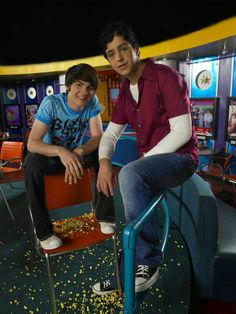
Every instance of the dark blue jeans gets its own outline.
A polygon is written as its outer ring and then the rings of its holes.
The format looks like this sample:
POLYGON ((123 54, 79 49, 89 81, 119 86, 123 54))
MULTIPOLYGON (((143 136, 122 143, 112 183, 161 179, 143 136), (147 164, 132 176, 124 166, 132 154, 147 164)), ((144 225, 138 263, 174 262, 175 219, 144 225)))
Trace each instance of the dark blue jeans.
MULTIPOLYGON (((146 208, 158 191, 167 189, 181 184, 186 180, 191 177, 197 167, 189 154, 168 153, 166 154, 161 154, 139 159, 129 163, 122 168, 119 174, 119 184, 124 206, 125 212, 126 225, 130 223, 133 219, 137 218, 142 211, 146 208)), ((145 226, 137 238, 136 255, 136 265, 149 265, 158 266, 162 260, 162 254, 160 250, 160 242, 157 230, 157 215, 154 215, 145 226)), ((121 259, 121 280, 123 284, 123 253, 121 259)), ((112 285, 115 286, 116 282, 113 277, 112 281, 112 285)))
MULTIPOLYGON (((25 181, 27 199, 30 205, 33 218, 37 235, 40 240, 46 239, 53 234, 53 228, 45 202, 44 177, 47 174, 52 174, 66 171, 65 168, 61 162, 59 157, 47 157, 43 155, 35 153, 28 153, 25 159, 24 165, 25 181)), ((115 222, 115 210, 113 197, 106 197, 103 193, 99 193, 95 187, 95 196, 94 200, 97 219, 100 221, 115 222)), ((96 176, 98 171, 99 167, 97 150, 92 153, 84 157, 84 168, 94 167, 96 176)))

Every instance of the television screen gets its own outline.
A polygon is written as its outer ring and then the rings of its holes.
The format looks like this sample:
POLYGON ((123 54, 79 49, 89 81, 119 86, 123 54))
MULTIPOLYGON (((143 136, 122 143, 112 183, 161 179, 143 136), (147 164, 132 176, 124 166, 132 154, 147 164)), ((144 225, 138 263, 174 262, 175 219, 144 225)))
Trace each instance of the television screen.
POLYGON ((232 145, 236 145, 236 97, 228 97, 227 100, 227 105, 226 124, 226 140, 230 141, 230 142, 232 145))
POLYGON ((217 134, 218 109, 218 106, 219 98, 214 97, 216 98, 191 98, 192 115, 193 123, 194 126, 199 140, 214 139, 216 138, 217 134))

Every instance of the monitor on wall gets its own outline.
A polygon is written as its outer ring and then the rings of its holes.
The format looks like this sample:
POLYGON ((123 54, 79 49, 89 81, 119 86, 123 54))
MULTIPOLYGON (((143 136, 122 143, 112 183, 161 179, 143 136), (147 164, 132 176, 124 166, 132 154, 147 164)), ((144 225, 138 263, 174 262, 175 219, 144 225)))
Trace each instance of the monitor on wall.
POLYGON ((236 145, 236 97, 228 97, 227 100, 227 104, 226 123, 226 130, 225 135, 226 133, 226 140, 230 142, 230 144, 235 145, 236 145))
POLYGON ((215 97, 213 98, 191 98, 192 117, 193 123, 194 126, 197 134, 198 139, 204 141, 208 139, 216 139, 217 135, 218 112, 219 98, 215 97))

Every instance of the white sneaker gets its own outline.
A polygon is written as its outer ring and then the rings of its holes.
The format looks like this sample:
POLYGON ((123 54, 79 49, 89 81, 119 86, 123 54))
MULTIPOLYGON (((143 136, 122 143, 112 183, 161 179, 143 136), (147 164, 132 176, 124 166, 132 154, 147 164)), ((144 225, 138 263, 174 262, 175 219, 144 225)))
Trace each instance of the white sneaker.
POLYGON ((110 234, 115 232, 115 223, 103 222, 99 222, 101 228, 101 232, 104 234, 110 234))
POLYGON ((62 243, 61 239, 56 236, 57 235, 53 235, 51 236, 45 240, 41 241, 40 242, 41 247, 46 250, 49 250, 57 248, 61 246, 62 244, 62 243))

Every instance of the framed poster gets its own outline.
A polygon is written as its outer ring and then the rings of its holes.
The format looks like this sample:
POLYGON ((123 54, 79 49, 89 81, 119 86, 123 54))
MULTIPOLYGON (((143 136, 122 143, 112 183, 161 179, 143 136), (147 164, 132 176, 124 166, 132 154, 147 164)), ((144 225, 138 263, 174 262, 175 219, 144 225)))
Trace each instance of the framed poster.
POLYGON ((215 97, 213 98, 191 98, 191 102, 192 116, 193 124, 195 128, 197 135, 198 139, 202 140, 211 139, 215 139, 217 136, 218 116, 218 112, 219 98, 215 97))
POLYGON ((6 105, 5 107, 4 105, 4 110, 6 122, 6 126, 9 128, 19 128, 21 127, 21 123, 20 110, 19 105, 6 105))
POLYGON ((114 103, 116 102, 119 92, 119 88, 109 88, 109 101, 113 102, 114 103))
POLYGON ((226 130, 225 132, 226 136, 226 140, 228 140, 232 145, 236 145, 236 97, 228 97, 227 100, 227 105, 226 124, 226 130))
POLYGON ((26 104, 25 107, 26 120, 26 124, 28 128, 31 128, 35 120, 35 116, 38 110, 39 105, 37 104, 26 104))

